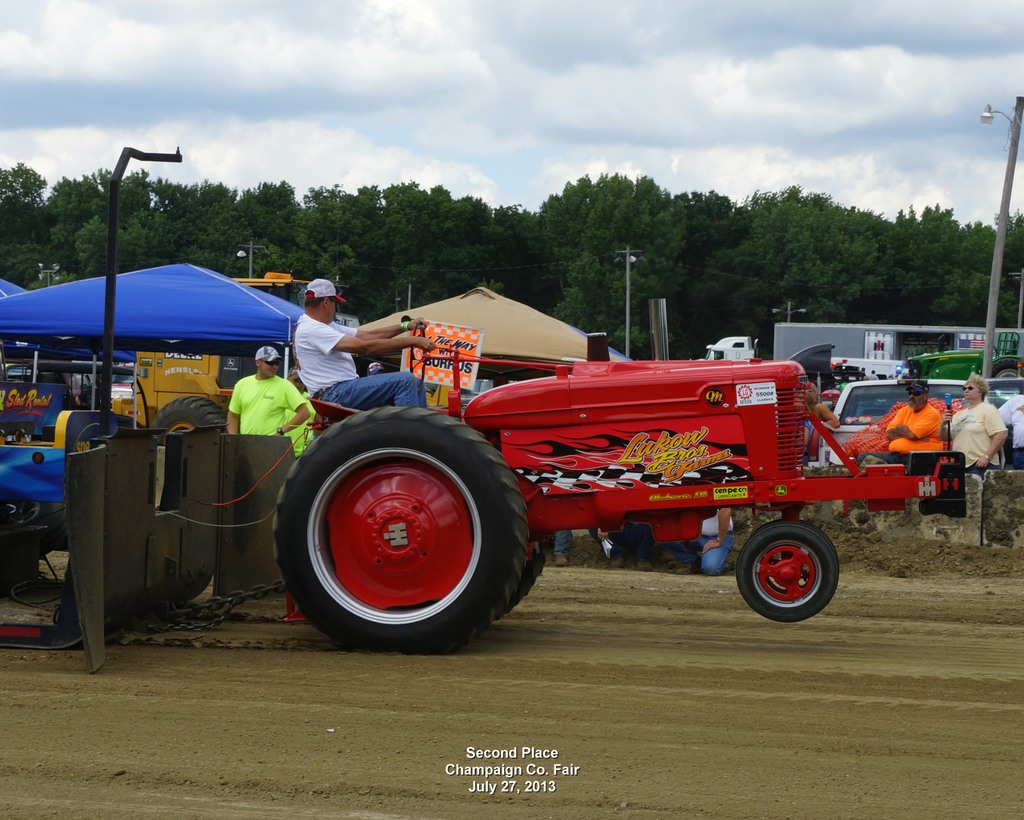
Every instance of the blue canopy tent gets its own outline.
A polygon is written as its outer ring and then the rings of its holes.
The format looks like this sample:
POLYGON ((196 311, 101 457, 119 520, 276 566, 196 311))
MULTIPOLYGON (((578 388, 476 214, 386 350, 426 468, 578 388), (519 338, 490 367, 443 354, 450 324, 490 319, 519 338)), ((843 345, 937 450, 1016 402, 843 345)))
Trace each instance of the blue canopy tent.
MULTIPOLYGON (((2 347, 2 351, 4 355, 12 355, 16 349, 20 351, 24 350, 27 355, 31 355, 38 350, 38 346, 21 344, 4 341, 2 347)), ((19 293, 27 292, 24 288, 6 280, 0 278, 0 298, 2 298, 19 293)))
POLYGON ((18 293, 22 293, 26 292, 25 289, 15 284, 3 279, 0 279, 0 297, 6 297, 18 293))
MULTIPOLYGON (((66 359, 71 358, 79 358, 86 359, 95 358, 94 354, 90 351, 79 349, 71 349, 60 351, 55 351, 42 348, 39 345, 4 339, 2 347, 4 356, 19 359, 38 359, 40 355, 66 359)), ((19 293, 27 293, 26 289, 4 279, 0 279, 0 299, 19 293)), ((121 362, 134 362, 135 358, 134 353, 114 350, 114 361, 121 362)))
MULTIPOLYGON (((184 353, 251 356, 260 345, 273 343, 289 347, 295 323, 302 314, 302 308, 211 270, 185 263, 119 274, 116 280, 116 303, 113 335, 118 348, 126 350, 149 349, 184 353)), ((0 339, 30 343, 57 351, 78 348, 97 353, 102 349, 104 333, 105 278, 97 277, 14 294, 0 299, 0 339)))

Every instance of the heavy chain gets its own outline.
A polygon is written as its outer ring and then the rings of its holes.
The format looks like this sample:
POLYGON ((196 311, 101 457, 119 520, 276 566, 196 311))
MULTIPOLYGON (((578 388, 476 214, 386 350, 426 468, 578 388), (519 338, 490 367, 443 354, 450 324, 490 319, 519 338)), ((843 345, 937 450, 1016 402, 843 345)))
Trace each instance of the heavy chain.
POLYGON ((247 591, 234 591, 222 596, 213 596, 202 602, 173 605, 158 615, 164 624, 148 623, 145 628, 148 633, 164 633, 174 631, 199 631, 213 628, 224 622, 230 615, 233 608, 246 601, 261 599, 272 593, 280 593, 286 590, 283 580, 279 579, 270 585, 258 584, 247 591))

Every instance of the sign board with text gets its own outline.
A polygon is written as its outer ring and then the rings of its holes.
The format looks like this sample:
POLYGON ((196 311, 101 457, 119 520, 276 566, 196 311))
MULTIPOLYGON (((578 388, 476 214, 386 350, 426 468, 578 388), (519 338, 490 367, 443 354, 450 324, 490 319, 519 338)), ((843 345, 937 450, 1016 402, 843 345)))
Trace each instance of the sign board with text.
MULTIPOLYGON (((476 357, 481 355, 484 333, 482 329, 461 326, 447 323, 427 322, 426 335, 436 344, 438 353, 453 353, 457 350, 461 354, 476 357)), ((429 384, 453 387, 452 366, 447 362, 421 364, 412 360, 412 350, 406 349, 403 354, 402 363, 402 370, 411 370, 419 376, 421 366, 427 368, 423 379, 429 384)), ((473 361, 460 362, 460 388, 472 390, 475 386, 479 362, 473 361)))

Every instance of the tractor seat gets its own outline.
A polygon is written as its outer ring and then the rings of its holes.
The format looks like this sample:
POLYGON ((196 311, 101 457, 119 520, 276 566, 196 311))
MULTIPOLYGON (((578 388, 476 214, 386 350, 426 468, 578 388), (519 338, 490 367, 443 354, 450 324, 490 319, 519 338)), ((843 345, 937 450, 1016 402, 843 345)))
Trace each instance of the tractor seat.
POLYGON ((334 423, 358 412, 357 410, 337 404, 311 398, 310 401, 317 415, 323 417, 328 421, 334 423))

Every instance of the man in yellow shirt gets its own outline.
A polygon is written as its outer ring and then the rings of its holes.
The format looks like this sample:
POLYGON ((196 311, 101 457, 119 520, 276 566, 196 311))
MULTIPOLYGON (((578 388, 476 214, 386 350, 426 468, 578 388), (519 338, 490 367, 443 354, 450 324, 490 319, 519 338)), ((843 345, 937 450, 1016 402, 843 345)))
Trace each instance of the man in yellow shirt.
POLYGON ((309 417, 308 403, 291 383, 278 375, 282 359, 279 352, 271 345, 260 347, 255 356, 256 371, 254 375, 240 379, 234 386, 227 414, 227 433, 232 434, 243 434, 292 436, 295 444, 294 431, 304 427, 309 417))

